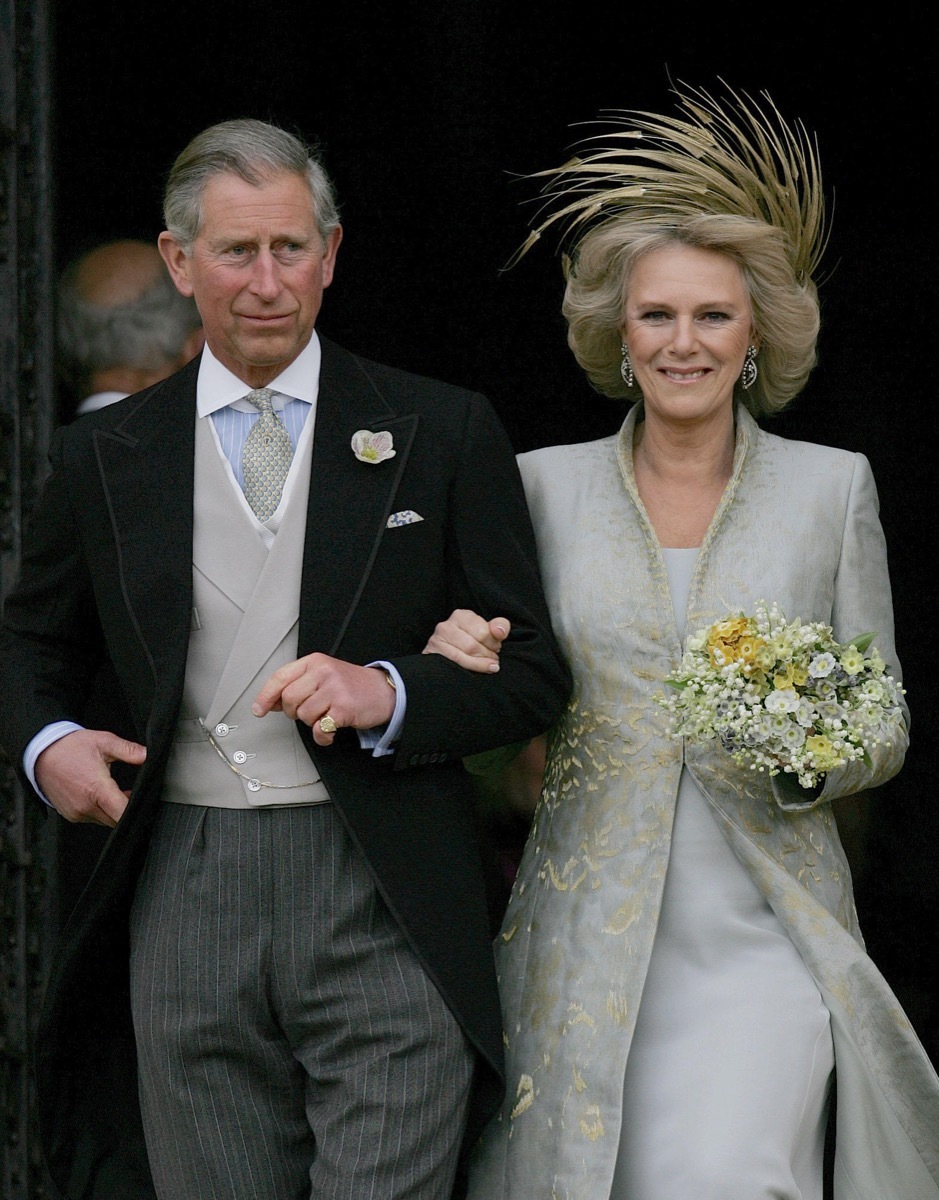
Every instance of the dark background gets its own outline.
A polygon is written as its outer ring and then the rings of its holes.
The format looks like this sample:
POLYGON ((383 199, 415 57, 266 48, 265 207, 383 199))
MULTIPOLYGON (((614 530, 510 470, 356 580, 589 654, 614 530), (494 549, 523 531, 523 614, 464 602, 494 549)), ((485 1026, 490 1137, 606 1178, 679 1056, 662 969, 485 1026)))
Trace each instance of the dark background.
POLYGON ((567 349, 559 308, 563 284, 555 245, 548 240, 509 272, 501 270, 526 233, 535 187, 521 176, 560 162, 583 131, 574 126, 615 107, 671 110, 670 80, 720 93, 720 79, 754 96, 766 89, 783 113, 816 131, 832 213, 832 232, 823 272, 819 365, 802 397, 769 427, 777 432, 865 452, 878 480, 894 585, 898 644, 913 714, 912 750, 898 779, 857 805, 845 826, 869 950, 898 992, 935 1061, 939 1061, 939 1017, 934 982, 939 924, 934 709, 934 558, 937 341, 935 335, 935 59, 932 30, 902 5, 881 6, 867 18, 853 5, 776 6, 771 19, 752 4, 653 4, 481 2, 285 4, 279 3, 129 6, 121 0, 62 1, 57 18, 54 77, 57 184, 56 252, 60 263, 95 241, 124 236, 157 237, 163 179, 176 153, 205 125, 242 115, 275 121, 320 144, 339 195, 345 232, 336 280, 326 296, 319 328, 354 351, 486 392, 498 410, 518 451, 605 435, 619 426, 621 410, 590 391, 567 349))

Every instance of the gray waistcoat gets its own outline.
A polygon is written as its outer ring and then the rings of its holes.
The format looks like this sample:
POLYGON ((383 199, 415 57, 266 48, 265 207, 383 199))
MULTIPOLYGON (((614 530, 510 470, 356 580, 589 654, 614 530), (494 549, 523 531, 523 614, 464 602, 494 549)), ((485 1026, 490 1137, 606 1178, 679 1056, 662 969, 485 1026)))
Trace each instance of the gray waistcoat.
POLYGON ((259 720, 251 711, 252 700, 273 671, 296 658, 300 578, 313 439, 302 438, 293 467, 292 490, 271 522, 281 519, 270 551, 259 536, 257 522, 246 506, 221 455, 208 418, 200 418, 196 427, 193 570, 194 602, 182 707, 163 792, 166 801, 232 808, 250 808, 323 802, 330 799, 299 737, 295 723, 276 711, 259 720))

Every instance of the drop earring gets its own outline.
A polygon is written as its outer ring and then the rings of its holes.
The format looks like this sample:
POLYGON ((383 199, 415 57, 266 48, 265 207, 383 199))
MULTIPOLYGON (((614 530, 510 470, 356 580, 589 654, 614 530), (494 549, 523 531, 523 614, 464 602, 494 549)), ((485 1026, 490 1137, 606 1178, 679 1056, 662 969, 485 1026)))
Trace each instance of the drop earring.
POLYGON ((629 356, 628 347, 624 341, 621 345, 621 355, 620 374, 627 388, 632 388, 634 383, 634 375, 632 365, 629 356))
POLYGON ((747 350, 741 378, 742 387, 746 390, 750 389, 756 380, 758 375, 756 360, 757 348, 751 344, 747 350))

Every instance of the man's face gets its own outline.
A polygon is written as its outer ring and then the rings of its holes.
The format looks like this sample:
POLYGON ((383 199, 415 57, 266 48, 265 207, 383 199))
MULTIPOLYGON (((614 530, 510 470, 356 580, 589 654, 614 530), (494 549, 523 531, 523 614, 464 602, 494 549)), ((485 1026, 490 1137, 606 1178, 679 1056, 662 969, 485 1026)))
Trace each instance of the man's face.
POLYGON ((331 282, 342 230, 335 230, 324 245, 316 224, 311 193, 304 177, 290 173, 275 174, 257 187, 228 172, 211 177, 204 190, 202 200, 203 224, 188 256, 168 231, 160 234, 159 247, 180 293, 196 298, 208 345, 220 362, 252 388, 264 387, 295 359, 308 343, 321 305, 323 290, 331 282))

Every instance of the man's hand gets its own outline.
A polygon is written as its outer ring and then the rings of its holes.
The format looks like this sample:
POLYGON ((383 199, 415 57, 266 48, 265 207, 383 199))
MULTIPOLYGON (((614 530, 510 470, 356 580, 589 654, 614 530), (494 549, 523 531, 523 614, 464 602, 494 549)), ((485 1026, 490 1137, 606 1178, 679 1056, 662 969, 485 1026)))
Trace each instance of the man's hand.
POLYGON ((72 822, 93 823, 115 827, 127 806, 128 794, 122 790, 111 776, 110 764, 117 761, 140 766, 146 760, 146 747, 106 731, 80 730, 67 734, 42 751, 35 763, 35 779, 43 794, 63 817, 72 822))
POLYGON ((498 671, 501 646, 511 630, 511 624, 507 618, 499 617, 487 621, 477 613, 464 609, 455 609, 446 620, 437 624, 422 653, 434 653, 444 656, 465 669, 481 673, 498 671))
POLYGON ((395 694, 383 669, 359 666, 315 652, 280 668, 263 685, 252 706, 255 715, 261 717, 272 711, 280 711, 290 718, 301 721, 311 727, 315 743, 322 746, 332 745, 337 728, 369 729, 387 724, 394 712, 395 694), (321 729, 321 720, 328 714, 336 726, 328 732, 321 729))

